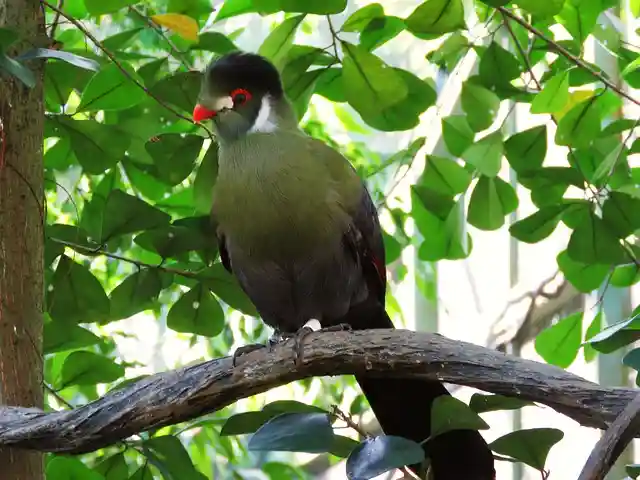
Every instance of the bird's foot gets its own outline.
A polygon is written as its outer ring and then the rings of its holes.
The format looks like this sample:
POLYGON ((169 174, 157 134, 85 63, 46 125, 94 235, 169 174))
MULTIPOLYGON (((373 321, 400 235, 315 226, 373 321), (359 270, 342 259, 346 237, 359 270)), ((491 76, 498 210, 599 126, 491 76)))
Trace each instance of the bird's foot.
POLYGON ((300 366, 302 364, 303 356, 303 341, 310 333, 315 332, 352 331, 352 327, 348 324, 344 323, 330 326, 323 328, 318 320, 314 319, 311 319, 302 327, 294 333, 284 333, 280 334, 283 340, 294 339, 294 349, 296 366, 300 366))

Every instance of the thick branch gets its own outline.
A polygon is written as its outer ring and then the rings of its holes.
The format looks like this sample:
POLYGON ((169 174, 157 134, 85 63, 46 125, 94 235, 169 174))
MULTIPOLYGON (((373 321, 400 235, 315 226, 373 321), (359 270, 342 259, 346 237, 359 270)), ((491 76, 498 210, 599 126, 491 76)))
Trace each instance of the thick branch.
POLYGON ((638 395, 623 411, 597 443, 590 455, 578 479, 579 480, 603 480, 620 455, 637 434, 640 430, 640 395, 638 395))
POLYGON ((70 411, 46 413, 18 407, 0 407, 0 446, 6 445, 48 451, 81 453, 97 449, 116 442, 136 433, 158 427, 185 421, 222 408, 238 400, 293 381, 309 377, 364 372, 386 372, 398 376, 429 378, 465 385, 500 394, 515 396, 547 405, 589 427, 606 428, 636 395, 632 389, 602 387, 556 367, 510 356, 482 347, 449 339, 436 334, 418 333, 405 330, 372 330, 355 332, 312 333, 306 338, 302 366, 296 367, 291 343, 278 345, 271 353, 261 350, 240 357, 236 368, 232 368, 231 359, 227 357, 148 377, 120 390, 113 391, 97 401, 70 411))

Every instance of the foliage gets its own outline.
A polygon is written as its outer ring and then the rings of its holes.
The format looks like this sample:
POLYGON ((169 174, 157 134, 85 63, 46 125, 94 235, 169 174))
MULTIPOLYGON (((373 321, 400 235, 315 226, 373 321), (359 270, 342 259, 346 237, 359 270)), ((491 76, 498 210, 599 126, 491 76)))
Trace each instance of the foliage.
MULTIPOLYGON (((594 37, 620 66, 622 83, 635 88, 639 83, 640 53, 613 28, 598 25, 603 11, 615 16, 620 2, 605 0, 510 1, 506 0, 425 0, 403 19, 386 13, 387 6, 376 2, 351 11, 340 28, 334 27, 348 0, 226 0, 216 12, 207 1, 66 0, 56 6, 43 1, 54 44, 47 48, 16 48, 24 43, 17 32, 0 28, 0 74, 16 77, 28 89, 36 83, 29 62, 48 60, 45 77, 46 273, 45 374, 48 408, 65 408, 87 401, 152 368, 126 361, 120 349, 130 336, 144 333, 130 322, 152 318, 164 334, 197 351, 192 359, 224 355, 239 344, 266 338, 267 332, 236 280, 221 267, 207 216, 217 173, 217 146, 207 130, 189 121, 201 80, 198 72, 211 57, 235 50, 249 31, 222 32, 227 20, 255 13, 273 21, 273 28, 258 49, 281 70, 285 89, 306 131, 340 149, 351 159, 392 221, 384 236, 389 260, 400 278, 407 273, 399 259, 403 249, 413 244, 424 263, 468 258, 473 248, 473 228, 490 232, 507 225, 512 236, 525 244, 542 242, 561 225, 572 232, 566 248, 557 255, 558 268, 579 291, 590 292, 608 283, 624 288, 638 283, 636 234, 640 226, 640 178, 630 159, 640 152, 634 134, 640 120, 620 115, 622 100, 639 104, 600 69, 582 59, 585 41, 594 37), (423 137, 391 157, 371 150, 364 141, 336 144, 318 118, 319 97, 331 103, 344 128, 360 135, 410 131, 419 124, 422 114, 437 108, 438 93, 433 80, 387 64, 377 51, 407 34, 433 46, 425 58, 434 67, 453 74, 463 58, 478 56, 478 72, 462 81, 459 112, 440 118, 446 153, 423 156, 423 137), (384 193, 393 190, 404 169, 424 160, 424 170, 412 186, 409 208, 390 208, 384 193), (524 104, 543 118, 539 126, 507 133, 504 110, 509 101, 524 104), (323 49, 310 45, 314 29, 321 24, 329 26, 333 41, 323 49), (509 217, 528 196, 537 210, 514 223, 509 217), (547 155, 553 145, 564 147, 561 162, 547 155), (420 235, 406 234, 407 220, 413 220, 420 235), (506 177, 510 168, 518 182, 506 177), (485 35, 471 34, 479 26, 485 35)), ((322 380, 322 393, 314 403, 248 401, 240 413, 230 408, 186 425, 166 427, 77 459, 50 455, 46 478, 151 479, 243 478, 256 466, 270 479, 309 477, 294 456, 264 454, 265 450, 329 453, 332 462, 347 457, 348 478, 361 478, 422 460, 420 447, 401 438, 378 436, 359 441, 335 431, 351 417, 329 406, 339 404, 356 414, 363 410, 362 398, 345 395, 350 379, 322 380)), ((639 338, 638 310, 628 319, 603 329, 599 314, 583 335, 583 314, 572 314, 539 334, 535 348, 547 362, 567 368, 583 347, 586 359, 622 348, 639 338)), ((526 406, 523 400, 479 396, 470 405, 450 398, 434 406, 434 436, 455 428, 488 428, 477 413, 526 406)), ((513 432, 492 442, 494 452, 542 471, 549 449, 563 437, 555 428, 513 432)), ((316 380, 295 387, 312 400, 316 380)), ((625 356, 625 364, 640 371, 636 349, 625 356)))

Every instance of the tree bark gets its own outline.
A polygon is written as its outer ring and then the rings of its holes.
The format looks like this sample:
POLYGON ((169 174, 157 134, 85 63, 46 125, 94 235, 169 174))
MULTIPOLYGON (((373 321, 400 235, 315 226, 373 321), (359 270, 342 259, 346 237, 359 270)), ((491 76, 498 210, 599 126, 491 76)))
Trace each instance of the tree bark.
MULTIPOLYGON (((43 65, 41 61, 33 61, 28 66, 36 75, 36 86, 30 90, 20 81, 8 75, 0 76, 0 404, 42 407, 43 400, 42 383, 42 369, 43 363, 41 350, 43 317, 43 226, 44 222, 43 193, 43 166, 42 159, 44 114, 43 107, 43 65)), ((43 11, 38 0, 0 0, 0 27, 10 28, 20 35, 20 40, 9 51, 10 56, 38 44, 44 33, 43 11)), ((14 480, 40 480, 44 478, 42 453, 7 448, 0 449, 1 477, 14 480)))

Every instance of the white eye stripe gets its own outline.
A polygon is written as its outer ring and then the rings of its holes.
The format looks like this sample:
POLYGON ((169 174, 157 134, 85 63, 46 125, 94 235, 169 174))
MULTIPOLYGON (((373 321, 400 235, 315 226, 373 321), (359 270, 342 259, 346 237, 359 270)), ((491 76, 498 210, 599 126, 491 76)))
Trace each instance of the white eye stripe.
POLYGON ((253 125, 249 132, 254 133, 260 132, 265 133, 269 133, 274 132, 277 128, 277 120, 274 111, 272 107, 271 98, 269 95, 265 95, 262 99, 260 109, 253 125))
POLYGON ((234 104, 233 100, 230 96, 227 96, 223 97, 216 98, 213 108, 216 111, 220 111, 224 109, 225 108, 233 108, 234 104))

